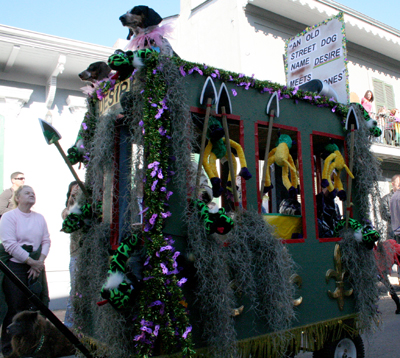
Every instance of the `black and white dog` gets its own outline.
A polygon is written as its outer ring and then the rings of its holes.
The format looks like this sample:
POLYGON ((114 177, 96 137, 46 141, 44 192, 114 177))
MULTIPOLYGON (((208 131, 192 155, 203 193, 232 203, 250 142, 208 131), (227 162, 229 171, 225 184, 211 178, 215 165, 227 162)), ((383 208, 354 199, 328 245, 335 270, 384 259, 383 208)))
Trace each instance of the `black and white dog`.
POLYGON ((142 49, 151 48, 157 50, 162 54, 168 56, 176 55, 173 50, 168 40, 164 36, 172 30, 168 25, 158 26, 161 23, 162 19, 160 15, 152 9, 143 5, 139 6, 136 6, 119 18, 123 26, 129 28, 129 32, 127 38, 130 41, 126 48, 126 49, 134 51, 142 49))
POLYGON ((82 81, 88 81, 94 83, 108 77, 111 71, 111 68, 106 64, 108 63, 103 62, 99 61, 101 62, 96 62, 89 65, 87 69, 83 71, 78 75, 82 81))

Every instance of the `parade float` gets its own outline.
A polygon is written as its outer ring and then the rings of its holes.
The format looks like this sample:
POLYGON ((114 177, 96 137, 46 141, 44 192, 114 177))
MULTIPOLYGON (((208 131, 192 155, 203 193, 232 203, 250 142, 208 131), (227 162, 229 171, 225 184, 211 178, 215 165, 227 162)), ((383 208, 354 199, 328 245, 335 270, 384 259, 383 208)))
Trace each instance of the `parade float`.
MULTIPOLYGON (((75 146, 68 151, 71 163, 82 162, 86 168, 84 189, 79 202, 81 210, 68 216, 62 230, 79 235, 80 247, 75 291, 73 295, 76 334, 95 357, 202 357, 267 357, 294 356, 301 351, 314 351, 314 357, 364 357, 364 350, 360 333, 373 331, 379 326, 377 268, 371 249, 380 236, 377 218, 379 163, 370 152, 371 120, 361 107, 294 86, 290 87, 160 54, 151 50, 137 53, 116 53, 131 68, 127 75, 108 78, 99 82, 88 96, 88 108, 75 146), (205 187, 199 183, 204 174, 202 166, 208 177, 213 198, 207 197, 205 187), (329 205, 340 208, 337 220, 329 221, 324 215, 332 209, 329 205), (132 56, 141 57, 144 66, 133 67, 132 56)), ((346 59, 344 46, 340 55, 346 59)))

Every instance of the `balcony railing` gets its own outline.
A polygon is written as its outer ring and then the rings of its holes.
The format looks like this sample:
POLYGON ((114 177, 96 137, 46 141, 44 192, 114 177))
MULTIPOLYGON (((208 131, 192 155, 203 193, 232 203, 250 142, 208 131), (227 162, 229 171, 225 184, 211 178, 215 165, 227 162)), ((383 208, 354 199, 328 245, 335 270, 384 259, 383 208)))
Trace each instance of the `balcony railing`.
POLYGON ((382 135, 379 137, 371 137, 371 142, 379 144, 384 144, 392 146, 400 146, 400 119, 386 114, 380 114, 370 113, 370 118, 377 120, 377 125, 382 131, 382 135))

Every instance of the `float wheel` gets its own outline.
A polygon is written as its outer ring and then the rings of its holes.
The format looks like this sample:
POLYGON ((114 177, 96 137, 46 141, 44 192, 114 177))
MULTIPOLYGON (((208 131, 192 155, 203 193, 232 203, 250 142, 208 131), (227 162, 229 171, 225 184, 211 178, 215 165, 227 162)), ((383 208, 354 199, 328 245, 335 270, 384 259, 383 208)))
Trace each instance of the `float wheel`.
POLYGON ((356 336, 352 338, 349 336, 345 336, 337 341, 331 342, 326 342, 323 349, 313 352, 313 358, 365 358, 365 353, 364 346, 361 336, 356 336))

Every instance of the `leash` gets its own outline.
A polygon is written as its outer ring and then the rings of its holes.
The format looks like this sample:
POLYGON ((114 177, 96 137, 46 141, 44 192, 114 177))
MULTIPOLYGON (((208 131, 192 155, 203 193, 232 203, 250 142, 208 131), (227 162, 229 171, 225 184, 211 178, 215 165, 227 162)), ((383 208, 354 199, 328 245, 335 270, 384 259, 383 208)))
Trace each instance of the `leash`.
POLYGON ((35 350, 32 354, 33 355, 37 354, 42 348, 44 343, 45 338, 44 333, 41 337, 40 341, 39 341, 38 345, 35 350))

